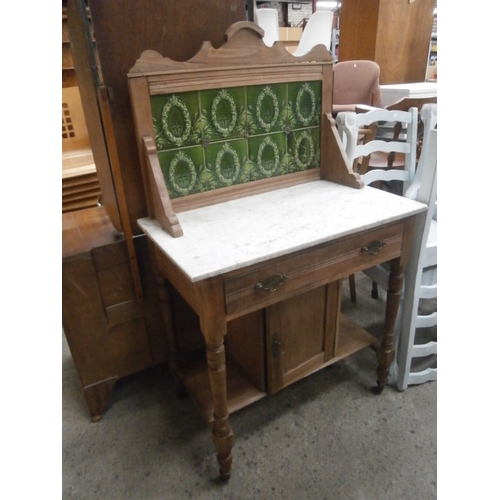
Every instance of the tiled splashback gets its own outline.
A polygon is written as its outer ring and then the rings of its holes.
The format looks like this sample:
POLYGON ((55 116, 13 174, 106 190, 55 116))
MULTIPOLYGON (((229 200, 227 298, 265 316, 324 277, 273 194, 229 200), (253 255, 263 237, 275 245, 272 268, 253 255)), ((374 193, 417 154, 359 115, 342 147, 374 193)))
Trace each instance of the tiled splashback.
POLYGON ((170 197, 174 198, 256 180, 318 167, 320 162, 321 81, 312 81, 206 90, 151 96, 151 103, 158 156, 170 197))

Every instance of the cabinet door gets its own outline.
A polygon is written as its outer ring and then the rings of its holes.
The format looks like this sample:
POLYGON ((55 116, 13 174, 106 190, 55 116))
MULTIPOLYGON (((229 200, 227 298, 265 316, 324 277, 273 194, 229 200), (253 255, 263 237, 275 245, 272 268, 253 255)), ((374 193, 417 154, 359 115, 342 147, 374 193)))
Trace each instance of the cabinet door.
POLYGON ((273 305, 266 309, 266 336, 268 379, 268 393, 272 394, 319 369, 333 357, 337 338, 341 295, 341 280, 273 305))

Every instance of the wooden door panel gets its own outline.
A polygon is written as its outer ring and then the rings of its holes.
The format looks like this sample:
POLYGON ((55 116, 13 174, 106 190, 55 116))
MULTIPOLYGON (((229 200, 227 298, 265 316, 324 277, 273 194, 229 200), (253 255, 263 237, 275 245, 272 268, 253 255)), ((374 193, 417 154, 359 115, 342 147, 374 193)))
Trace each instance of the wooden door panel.
POLYGON ((268 392, 271 394, 317 370, 333 356, 336 334, 338 327, 338 304, 340 297, 338 292, 339 282, 335 282, 329 285, 320 287, 301 295, 270 306, 266 311, 266 336, 268 371, 268 392))

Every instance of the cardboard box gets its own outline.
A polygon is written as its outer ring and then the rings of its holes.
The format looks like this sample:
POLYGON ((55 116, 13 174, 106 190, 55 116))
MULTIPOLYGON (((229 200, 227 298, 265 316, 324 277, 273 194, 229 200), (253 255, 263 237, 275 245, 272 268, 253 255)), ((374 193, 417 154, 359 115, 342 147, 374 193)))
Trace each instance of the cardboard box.
POLYGON ((292 53, 296 50, 301 38, 303 30, 299 27, 291 27, 287 28, 283 27, 279 27, 279 39, 283 44, 288 51, 292 53))
POLYGON ((435 65, 429 66, 427 67, 426 76, 426 81, 437 81, 437 62, 435 65))

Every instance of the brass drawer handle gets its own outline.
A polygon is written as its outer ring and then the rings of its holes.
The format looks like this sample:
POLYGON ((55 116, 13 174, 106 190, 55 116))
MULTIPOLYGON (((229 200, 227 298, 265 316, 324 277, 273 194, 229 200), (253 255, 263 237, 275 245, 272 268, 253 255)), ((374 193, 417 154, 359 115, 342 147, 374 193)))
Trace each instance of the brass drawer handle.
POLYGON ((255 286, 255 290, 263 290, 272 292, 276 291, 278 287, 282 285, 288 278, 285 274, 278 274, 270 276, 261 282, 257 283, 255 286))
POLYGON ((371 255, 376 255, 382 248, 386 246, 386 242, 378 240, 375 240, 362 247, 361 251, 367 252, 371 255))

